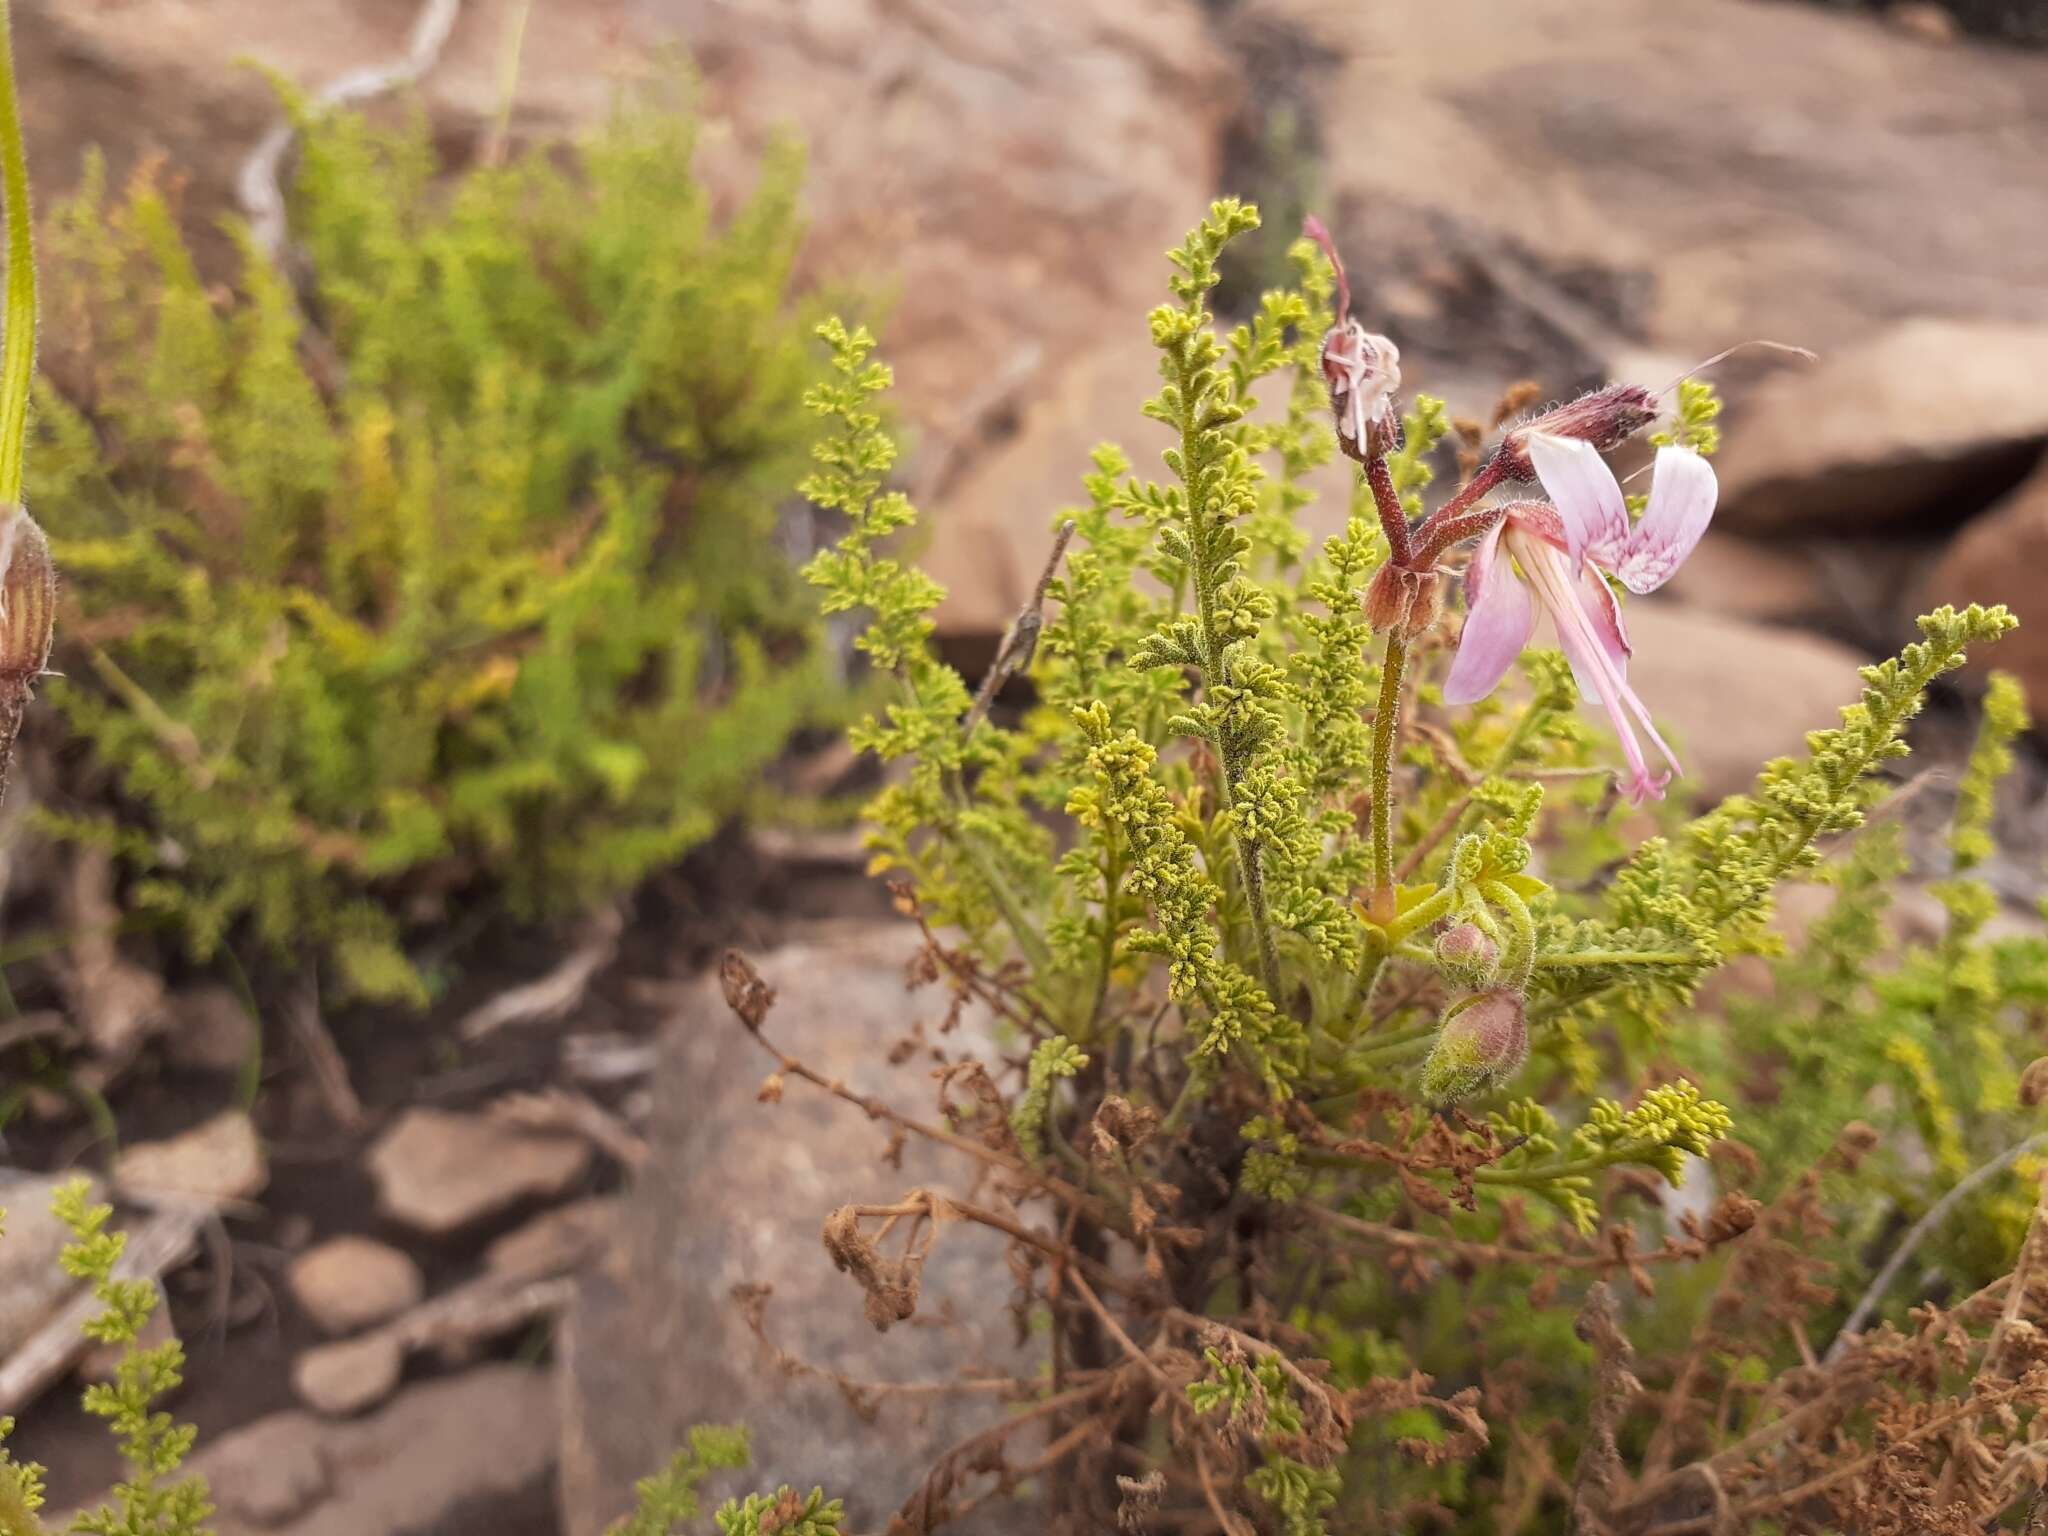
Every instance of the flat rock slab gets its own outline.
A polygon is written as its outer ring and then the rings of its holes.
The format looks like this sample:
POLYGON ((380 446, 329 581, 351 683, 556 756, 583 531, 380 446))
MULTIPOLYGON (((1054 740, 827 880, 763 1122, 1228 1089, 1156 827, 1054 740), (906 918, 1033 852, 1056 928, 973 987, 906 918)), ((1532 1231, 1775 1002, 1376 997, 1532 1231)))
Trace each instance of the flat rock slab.
POLYGON ((545 1372, 511 1365, 491 1365, 409 1388, 376 1414, 342 1424, 297 1410, 272 1415, 203 1447, 188 1466, 206 1477, 219 1511, 212 1525, 219 1536, 393 1536, 449 1530, 452 1516, 468 1501, 501 1497, 535 1487, 551 1472, 559 1440, 553 1383, 545 1372))
POLYGON ((556 1197, 582 1177, 593 1159, 589 1144, 578 1138, 524 1130, 487 1116, 420 1107, 407 1110, 376 1142, 366 1162, 376 1187, 379 1212, 398 1223, 431 1236, 447 1236, 509 1210, 527 1199, 556 1197))
POLYGON ((287 1274, 291 1290, 300 1307, 324 1333, 340 1336, 384 1321, 421 1301, 425 1282, 418 1264, 403 1251, 358 1235, 344 1235, 319 1244, 294 1260, 287 1274))
MULTIPOLYGON (((665 1035, 653 1086, 652 1159, 628 1197, 613 1261, 586 1272, 558 1343, 567 1379, 562 1487, 567 1536, 596 1536, 625 1509, 632 1483, 666 1462, 691 1424, 738 1422, 751 1430, 756 1461, 745 1486, 818 1485, 847 1500, 849 1529, 879 1530, 945 1447, 993 1420, 1003 1408, 969 1396, 888 1402, 866 1423, 832 1384, 783 1374, 766 1358, 731 1297, 735 1285, 769 1283, 768 1334, 783 1351, 861 1381, 917 1382, 954 1378, 977 1365, 1027 1372, 1037 1355, 1018 1352, 1004 1303, 1013 1288, 999 1238, 964 1225, 947 1228, 926 1270, 920 1318, 957 1308, 957 1327, 900 1325, 880 1334, 864 1320, 860 1289, 835 1269, 819 1238, 824 1218, 840 1204, 891 1202, 919 1186, 962 1191, 969 1168, 912 1140, 898 1170, 881 1163, 887 1132, 853 1106, 792 1080, 779 1104, 756 1097, 774 1062, 731 1016, 711 976, 687 993, 665 1035)), ((906 993, 903 972, 919 938, 911 924, 847 925, 755 959, 780 996, 766 1027, 778 1046, 863 1094, 876 1095, 923 1119, 934 1116, 929 1054, 921 1048, 893 1068, 886 1057, 919 1020, 933 1027, 948 1007, 942 986, 906 993)), ((960 1525, 962 1532, 1038 1529, 1023 1506, 995 1504, 960 1525)), ((987 1018, 971 1011, 942 1043, 955 1054, 988 1036, 987 1018)))

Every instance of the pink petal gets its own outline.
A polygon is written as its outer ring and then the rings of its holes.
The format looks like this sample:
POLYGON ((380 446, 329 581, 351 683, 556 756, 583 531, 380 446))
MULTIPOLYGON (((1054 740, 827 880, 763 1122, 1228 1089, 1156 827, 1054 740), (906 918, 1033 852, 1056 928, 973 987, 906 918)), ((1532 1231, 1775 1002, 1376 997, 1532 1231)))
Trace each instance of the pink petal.
POLYGON ((1658 450, 1652 486, 1644 515, 1633 529, 1621 558, 1613 563, 1614 572, 1629 590, 1639 594, 1650 593, 1667 581, 1697 545, 1714 514, 1718 481, 1706 458, 1689 449, 1669 445, 1658 450))
MULTIPOLYGON (((1596 570, 1586 570, 1578 585, 1578 593, 1589 630, 1603 652, 1614 676, 1624 680, 1632 651, 1623 622, 1620 606, 1612 590, 1596 570)), ((1602 692, 1595 677, 1574 661, 1574 677, 1581 692, 1588 702, 1601 703, 1602 692)))
POLYGON ((1528 589, 1498 552, 1505 520, 1488 531, 1475 550, 1465 578, 1468 612, 1459 646, 1442 692, 1446 704, 1472 704, 1492 692, 1528 643, 1534 627, 1535 612, 1528 589))
POLYGON ((1574 573, 1587 555, 1607 566, 1629 544, 1630 524, 1621 487, 1596 450, 1587 441, 1537 434, 1529 437, 1529 456, 1541 482, 1561 515, 1567 535, 1567 550, 1574 573))

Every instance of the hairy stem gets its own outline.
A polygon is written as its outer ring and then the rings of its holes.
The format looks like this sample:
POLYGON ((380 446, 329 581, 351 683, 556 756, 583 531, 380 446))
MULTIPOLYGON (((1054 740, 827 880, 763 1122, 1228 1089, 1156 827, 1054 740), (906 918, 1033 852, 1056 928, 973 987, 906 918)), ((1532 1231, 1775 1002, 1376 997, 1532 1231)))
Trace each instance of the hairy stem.
POLYGON ((1388 632, 1378 706, 1373 723, 1370 807, 1375 879, 1371 916, 1385 927, 1395 916, 1394 862, 1392 852, 1392 764, 1398 727, 1399 707, 1407 648, 1397 632, 1388 632))

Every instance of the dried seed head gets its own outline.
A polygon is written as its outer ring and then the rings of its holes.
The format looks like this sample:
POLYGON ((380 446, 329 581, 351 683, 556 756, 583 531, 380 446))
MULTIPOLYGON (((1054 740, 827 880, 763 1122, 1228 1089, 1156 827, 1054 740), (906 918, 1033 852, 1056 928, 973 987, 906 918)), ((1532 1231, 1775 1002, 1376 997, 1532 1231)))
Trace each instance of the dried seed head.
POLYGON ((1368 586, 1362 604, 1365 619, 1377 633, 1397 635, 1405 641, 1413 640, 1433 627, 1441 616, 1444 604, 1444 575, 1439 569, 1415 570, 1389 563, 1378 569, 1368 586))
POLYGON ((1454 925, 1438 939, 1435 949, 1437 963, 1446 980, 1462 990, 1474 991, 1490 986, 1496 975, 1500 950, 1496 941, 1474 924, 1468 922, 1454 925))
POLYGON ((1461 1001, 1448 1010, 1434 1046, 1422 1069, 1420 1087, 1425 1099, 1439 1105, 1450 1104, 1506 1081, 1521 1069, 1529 1054, 1525 1004, 1520 994, 1500 988, 1461 1001))
POLYGON ((1633 384, 1612 384, 1546 411, 1508 431, 1494 457, 1505 477, 1520 481, 1533 480, 1536 476, 1527 451, 1528 438, 1537 434, 1587 441, 1603 454, 1630 438, 1652 422, 1658 414, 1657 398, 1650 391, 1633 384))

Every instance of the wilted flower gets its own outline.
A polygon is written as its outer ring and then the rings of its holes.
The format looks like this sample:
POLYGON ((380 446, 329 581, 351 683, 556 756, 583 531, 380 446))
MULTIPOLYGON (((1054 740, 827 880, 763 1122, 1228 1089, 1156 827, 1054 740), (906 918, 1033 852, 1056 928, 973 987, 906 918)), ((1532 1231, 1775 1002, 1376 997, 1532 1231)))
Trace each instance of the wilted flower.
POLYGON ((1398 348, 1389 338, 1369 332, 1351 316, 1348 278, 1331 236, 1319 220, 1311 216, 1304 221, 1304 232, 1320 245, 1333 266, 1337 285, 1337 321, 1324 336, 1320 362, 1336 417, 1341 449, 1349 456, 1362 461, 1393 449, 1399 429, 1393 406, 1401 380, 1398 348))
POLYGON ((1426 1100, 1439 1105, 1452 1103, 1511 1079, 1526 1062, 1528 1051, 1527 1013, 1521 994, 1501 988, 1459 1001, 1447 1012, 1432 1050, 1421 1071, 1420 1088, 1426 1100))
POLYGON ((1631 525, 1621 486, 1589 441, 1535 435, 1526 443, 1530 459, 1552 502, 1515 502, 1477 545, 1465 577, 1468 620, 1443 694, 1447 704, 1471 703, 1490 693, 1531 638, 1538 605, 1549 616, 1583 694, 1606 707, 1630 767, 1623 788, 1633 802, 1661 795, 1671 773, 1652 776, 1636 734, 1639 727, 1675 771, 1683 771, 1626 678, 1630 647, 1609 575, 1636 594, 1652 592, 1672 575, 1704 534, 1714 509, 1718 485, 1708 461, 1687 448, 1660 448, 1648 503, 1641 521, 1631 525))

